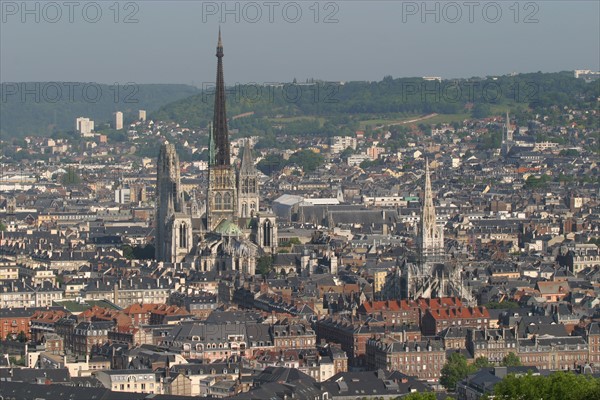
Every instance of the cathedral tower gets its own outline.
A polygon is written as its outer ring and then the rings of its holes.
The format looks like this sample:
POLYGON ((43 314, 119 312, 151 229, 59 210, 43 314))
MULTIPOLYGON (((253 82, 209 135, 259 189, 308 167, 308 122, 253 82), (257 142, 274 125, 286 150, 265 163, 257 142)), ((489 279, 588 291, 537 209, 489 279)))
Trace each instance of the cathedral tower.
POLYGON ((502 140, 501 151, 504 156, 508 155, 511 149, 514 145, 513 136, 513 131, 511 128, 509 114, 507 110, 506 116, 505 129, 503 133, 502 140))
POLYGON ((433 199, 428 161, 426 160, 425 182, 424 195, 421 217, 418 242, 419 244, 419 255, 421 266, 425 274, 428 274, 433 263, 440 263, 444 261, 444 250, 443 227, 437 225, 435 207, 433 203, 433 199))
POLYGON ((216 57, 218 58, 213 124, 210 134, 210 148, 211 156, 209 161, 208 176, 207 211, 207 230, 212 231, 225 220, 237 224, 238 206, 236 191, 236 177, 230 161, 230 147, 227 124, 225 90, 223 67, 223 60, 224 55, 220 29, 219 34, 216 57))
POLYGON ((249 144, 249 140, 246 140, 243 151, 241 163, 238 175, 238 216, 241 218, 249 218, 255 216, 259 209, 259 198, 258 175, 257 169, 255 168, 251 150, 249 144))
POLYGON ((191 223, 185 213, 183 197, 181 189, 179 159, 173 144, 165 143, 161 146, 157 166, 157 184, 155 253, 156 261, 173 262, 178 261, 174 255, 178 253, 187 253, 192 245, 191 223))

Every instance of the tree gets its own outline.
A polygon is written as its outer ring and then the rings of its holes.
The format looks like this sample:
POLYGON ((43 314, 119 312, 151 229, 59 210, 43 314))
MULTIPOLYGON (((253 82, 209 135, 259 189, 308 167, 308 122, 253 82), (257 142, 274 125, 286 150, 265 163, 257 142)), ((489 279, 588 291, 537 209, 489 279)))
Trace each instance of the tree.
POLYGON ((340 158, 344 159, 349 157, 350 155, 354 154, 354 150, 350 147, 348 147, 340 153, 340 158))
POLYGON ((276 171, 280 171, 285 165, 285 160, 283 160, 281 156, 272 153, 267 155, 258 163, 256 167, 264 174, 269 175, 276 171))
POLYGON ((533 175, 530 175, 527 179, 525 183, 525 186, 529 189, 544 188, 546 187, 548 182, 551 181, 551 177, 545 174, 544 174, 539 177, 539 178, 533 175))
POLYGON ((483 368, 488 368, 492 366, 487 357, 481 356, 477 358, 471 366, 470 371, 475 372, 483 368))
POLYGON ((466 358, 462 354, 458 353, 452 353, 448 358, 446 363, 443 367, 441 371, 440 383, 448 390, 454 390, 458 382, 463 379, 471 372, 467 363, 466 358))
POLYGON ((313 152, 314 151, 304 149, 297 152, 291 155, 288 161, 288 164, 296 164, 302 168, 304 172, 309 173, 313 172, 320 166, 324 163, 324 157, 320 154, 313 152))
POLYGON ((120 248, 123 252, 123 257, 124 257, 129 260, 133 259, 134 258, 132 246, 128 245, 124 245, 120 248))
POLYGON ((6 225, 2 222, 0 220, 0 232, 5 231, 6 231, 6 225))
POLYGON ((432 392, 429 392, 425 393, 412 393, 406 396, 397 398, 399 400, 436 400, 436 395, 432 392))
POLYGON ((508 309, 519 308, 519 304, 515 302, 509 301, 505 301, 501 302, 490 302, 485 304, 486 309, 508 309))
POLYGON ((71 185, 78 185, 81 181, 80 177, 74 169, 73 167, 69 167, 67 173, 63 175, 62 180, 62 184, 66 186, 71 185))
POLYGON ((265 255, 260 257, 257 261, 256 272, 264 276, 268 275, 269 273, 273 268, 273 260, 271 256, 269 255, 265 255))
POLYGON ((577 150, 573 149, 564 149, 559 152, 559 156, 568 157, 575 157, 579 156, 579 152, 577 150))
POLYGON ((472 114, 473 118, 478 119, 482 119, 488 117, 491 113, 491 109, 489 105, 484 103, 479 103, 474 106, 472 110, 472 114))
POLYGON ((600 380, 588 375, 577 375, 571 372, 556 372, 548 376, 535 376, 531 374, 520 376, 510 375, 494 386, 494 399, 512 399, 535 400, 539 399, 550 400, 560 400, 564 399, 575 400, 600 399, 600 380))
POLYGON ((24 331, 20 331, 16 337, 16 340, 22 343, 26 343, 27 341, 27 336, 24 331))
POLYGON ((511 352, 510 352, 503 358, 502 362, 502 366, 510 367, 511 366, 522 366, 521 362, 519 358, 515 353, 511 352))

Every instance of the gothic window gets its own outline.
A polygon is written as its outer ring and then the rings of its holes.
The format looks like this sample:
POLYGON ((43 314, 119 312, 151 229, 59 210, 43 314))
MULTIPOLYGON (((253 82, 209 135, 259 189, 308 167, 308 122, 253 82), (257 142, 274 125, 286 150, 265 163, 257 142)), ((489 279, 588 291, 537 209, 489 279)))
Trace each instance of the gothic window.
POLYGON ((252 215, 256 210, 256 204, 253 202, 250 207, 252 215))
POLYGON ((218 210, 222 210, 223 208, 223 204, 222 197, 220 193, 217 193, 215 196, 215 209, 218 210))
POLYGON ((179 227, 179 247, 182 248, 187 248, 187 239, 188 241, 187 234, 187 226, 185 223, 181 223, 179 227))
POLYGON ((248 215, 248 208, 247 203, 243 203, 242 206, 242 217, 247 217, 248 215))
POLYGON ((266 220, 264 224, 263 225, 263 247, 267 247, 271 246, 272 225, 270 220, 266 220))
POLYGON ((224 198, 224 209, 228 210, 232 209, 232 197, 230 193, 225 193, 224 198))
POLYGON ((248 180, 247 178, 243 178, 242 181, 242 193, 248 193, 248 180))

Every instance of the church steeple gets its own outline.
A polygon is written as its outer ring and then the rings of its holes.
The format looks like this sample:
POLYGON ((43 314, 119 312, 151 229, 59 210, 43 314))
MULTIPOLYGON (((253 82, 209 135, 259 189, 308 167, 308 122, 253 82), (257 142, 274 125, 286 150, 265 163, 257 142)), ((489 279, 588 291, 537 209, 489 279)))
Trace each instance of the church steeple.
POLYGON ((420 225, 419 240, 419 249, 422 265, 434 262, 439 262, 443 257, 444 246, 443 237, 443 227, 437 225, 435 207, 433 203, 433 197, 428 159, 426 159, 424 193, 423 202, 420 225))
POLYGON ((250 146, 250 140, 246 138, 244 145, 241 163, 240 168, 240 172, 248 174, 254 174, 255 170, 253 158, 250 146))
POLYGON ((213 123, 210 136, 209 150, 210 156, 208 174, 206 226, 209 231, 214 231, 219 224, 225 220, 229 223, 237 223, 238 216, 237 211, 238 197, 236 185, 236 176, 230 160, 230 144, 228 135, 224 78, 222 58, 223 58, 223 47, 220 29, 216 55, 218 60, 213 123))
POLYGON ((215 154, 216 152, 214 138, 213 124, 209 122, 209 143, 208 147, 209 153, 209 165, 212 165, 211 166, 215 164, 215 154))
POLYGON ((230 165, 230 147, 228 133, 226 110, 225 85, 224 80, 223 63, 222 59, 224 55, 220 27, 216 56, 218 60, 216 83, 215 96, 213 127, 213 131, 216 150, 215 165, 230 165))

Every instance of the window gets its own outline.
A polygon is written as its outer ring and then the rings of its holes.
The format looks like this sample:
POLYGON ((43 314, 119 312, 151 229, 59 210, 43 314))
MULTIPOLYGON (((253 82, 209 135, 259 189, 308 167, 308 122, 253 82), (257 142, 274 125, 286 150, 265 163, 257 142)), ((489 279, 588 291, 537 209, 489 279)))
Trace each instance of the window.
POLYGON ((232 209, 232 198, 231 194, 227 192, 224 196, 224 209, 228 210, 232 209))

